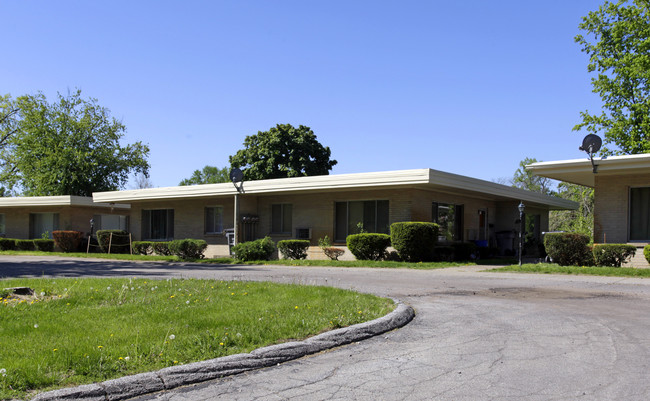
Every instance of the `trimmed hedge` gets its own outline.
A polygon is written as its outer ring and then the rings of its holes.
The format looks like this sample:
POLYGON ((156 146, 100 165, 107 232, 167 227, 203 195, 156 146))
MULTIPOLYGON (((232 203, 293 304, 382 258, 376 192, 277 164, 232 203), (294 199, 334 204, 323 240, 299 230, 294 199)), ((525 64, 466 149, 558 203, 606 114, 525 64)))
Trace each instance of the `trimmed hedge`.
POLYGON ((347 247, 357 260, 374 260, 376 261, 384 259, 387 255, 386 248, 391 245, 391 237, 386 234, 365 233, 361 234, 355 234, 349 235, 346 239, 347 247))
POLYGON ((547 253, 554 263, 564 266, 570 265, 579 266, 590 266, 594 265, 594 256, 588 245, 590 241, 589 236, 575 233, 546 233, 544 237, 544 245, 547 253))
POLYGON ((11 238, 0 238, 0 251, 15 250, 16 250, 17 246, 16 245, 16 240, 11 238))
POLYGON ((595 264, 598 266, 619 267, 633 257, 636 253, 636 247, 632 245, 622 244, 596 244, 593 248, 593 253, 595 264))
POLYGON ((134 254, 145 255, 149 255, 153 254, 154 250, 153 241, 133 241, 132 244, 132 249, 134 253, 134 254))
POLYGON ((322 249, 324 254, 331 260, 336 260, 346 252, 342 249, 334 247, 323 247, 322 249))
POLYGON ((96 234, 100 248, 105 253, 109 253, 109 240, 110 242, 110 253, 130 253, 130 241, 129 232, 122 230, 98 230, 96 234), (112 242, 110 239, 113 233, 112 242))
POLYGON ((169 248, 169 242, 167 241, 164 241, 160 242, 153 242, 153 245, 152 245, 154 253, 158 255, 165 256, 171 256, 172 254, 169 248))
POLYGON ((34 240, 27 240, 17 239, 16 241, 15 239, 16 245, 16 249, 22 251, 31 251, 35 250, 34 240))
POLYGON ((270 260, 275 250, 275 244, 269 236, 262 239, 240 243, 232 247, 232 251, 236 259, 243 261, 266 260, 270 260))
POLYGON ((52 252, 54 251, 55 241, 50 239, 34 239, 33 242, 36 249, 36 250, 46 252, 52 252))
POLYGON ((176 256, 180 257, 182 259, 201 259, 204 257, 203 253, 207 247, 207 243, 205 240, 187 239, 181 239, 179 240, 173 240, 169 242, 168 248, 171 253, 176 256))
POLYGON ((650 262, 650 244, 644 247, 644 256, 646 260, 649 264, 650 262))
POLYGON ((78 231, 56 230, 52 232, 52 235, 56 246, 66 253, 78 251, 84 234, 78 231))
POLYGON ((434 248, 436 244, 438 235, 439 227, 436 223, 420 222, 396 222, 391 225, 390 230, 391 234, 390 237, 392 245, 398 253, 401 260, 411 262, 417 262, 433 260, 434 254, 434 248))
POLYGON ((284 259, 298 260, 302 259, 306 259, 307 255, 307 251, 309 247, 310 243, 308 240, 282 240, 277 243, 277 248, 281 253, 284 259))

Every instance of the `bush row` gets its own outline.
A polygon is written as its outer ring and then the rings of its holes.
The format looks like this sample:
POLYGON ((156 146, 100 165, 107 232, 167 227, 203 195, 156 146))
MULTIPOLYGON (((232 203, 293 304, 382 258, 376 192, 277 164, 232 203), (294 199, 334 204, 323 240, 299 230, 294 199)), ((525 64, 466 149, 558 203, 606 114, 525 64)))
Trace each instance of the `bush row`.
POLYGON ((20 239, 4 238, 0 238, 0 251, 10 250, 33 251, 35 250, 47 252, 53 252, 55 244, 53 240, 47 239, 40 239, 28 240, 20 239))
POLYGON ((207 243, 205 240, 187 239, 180 239, 166 242, 140 241, 134 241, 132 244, 132 249, 135 254, 146 255, 150 255, 154 254, 166 256, 174 255, 182 259, 201 259, 204 257, 203 253, 207 247, 207 243))
POLYGON ((582 234, 572 233, 547 233, 544 238, 544 244, 546 252, 553 262, 563 266, 569 265, 580 266, 589 266, 620 267, 634 256, 637 248, 633 245, 623 244, 596 244, 592 247, 588 246, 590 241, 588 236, 582 234))

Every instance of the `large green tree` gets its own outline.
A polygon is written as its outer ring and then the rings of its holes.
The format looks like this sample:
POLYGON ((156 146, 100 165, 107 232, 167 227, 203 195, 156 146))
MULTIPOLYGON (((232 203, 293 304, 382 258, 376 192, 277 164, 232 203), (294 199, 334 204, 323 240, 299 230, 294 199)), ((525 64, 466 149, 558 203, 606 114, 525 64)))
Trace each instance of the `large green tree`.
POLYGON ((512 186, 523 189, 548 195, 552 193, 552 180, 535 175, 524 167, 527 165, 538 162, 538 160, 534 158, 528 158, 528 157, 520 162, 519 166, 514 175, 512 181, 512 186))
POLYGON ((589 12, 583 19, 579 27, 587 34, 575 36, 576 42, 582 45, 582 51, 589 55, 588 72, 596 74, 592 79, 593 92, 600 96, 603 103, 601 112, 593 114, 588 111, 581 112, 582 122, 575 126, 574 130, 586 129, 589 133, 603 133, 605 146, 601 149, 601 155, 646 153, 650 152, 650 2, 646 0, 634 0, 630 2, 623 0, 615 3, 607 1, 596 11, 589 12))
MULTIPOLYGON (((149 165, 147 161, 149 147, 139 142, 123 146, 119 143, 125 132, 125 127, 121 122, 110 116, 109 110, 99 105, 95 99, 82 99, 80 90, 65 96, 58 94, 58 100, 50 104, 42 93, 18 97, 14 102, 18 110, 12 117, 12 124, 7 125, 16 129, 9 136, 2 154, 0 182, 7 187, 20 189, 24 195, 36 196, 47 195, 68 195, 91 196, 93 192, 123 189, 131 172, 148 174, 149 165)), ((1 135, 9 134, 5 126, 1 135)))
POLYGON ((301 125, 296 128, 289 124, 279 124, 269 130, 246 137, 244 143, 245 148, 240 150, 234 155, 229 157, 232 167, 242 168, 246 180, 253 180, 305 176, 328 175, 333 166, 337 164, 337 160, 332 160, 330 148, 319 143, 314 133, 309 127, 301 125))
POLYGON ((593 188, 563 182, 558 185, 557 190, 554 194, 559 197, 577 202, 579 206, 578 210, 569 210, 551 211, 549 222, 549 229, 552 231, 562 231, 579 233, 587 235, 593 239, 594 214, 593 216, 594 200, 594 193, 593 188))
POLYGON ((190 178, 182 180, 179 184, 181 186, 195 185, 202 184, 208 184, 230 182, 229 173, 228 167, 224 167, 220 169, 218 167, 206 165, 202 170, 195 170, 190 178))

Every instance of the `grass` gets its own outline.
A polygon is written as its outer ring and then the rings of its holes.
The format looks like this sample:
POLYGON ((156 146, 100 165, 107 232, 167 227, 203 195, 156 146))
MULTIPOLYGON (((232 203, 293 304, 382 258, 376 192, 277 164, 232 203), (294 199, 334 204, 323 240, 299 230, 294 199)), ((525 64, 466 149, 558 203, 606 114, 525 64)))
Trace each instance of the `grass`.
POLYGON ((256 348, 293 339, 301 339, 321 332, 370 320, 384 315, 394 308, 392 301, 365 294, 325 287, 249 282, 231 282, 206 280, 96 279, 41 279, 15 279, 0 281, 0 288, 26 286, 35 289, 35 296, 19 298, 4 290, 0 299, 0 399, 25 398, 37 391, 95 382, 165 367, 250 351, 256 348))
POLYGON ((582 275, 611 276, 620 277, 650 277, 650 269, 643 269, 620 267, 621 268, 609 267, 583 266, 560 266, 556 264, 541 263, 539 264, 523 264, 520 268, 517 264, 489 270, 491 272, 513 272, 530 273, 553 274, 582 275))

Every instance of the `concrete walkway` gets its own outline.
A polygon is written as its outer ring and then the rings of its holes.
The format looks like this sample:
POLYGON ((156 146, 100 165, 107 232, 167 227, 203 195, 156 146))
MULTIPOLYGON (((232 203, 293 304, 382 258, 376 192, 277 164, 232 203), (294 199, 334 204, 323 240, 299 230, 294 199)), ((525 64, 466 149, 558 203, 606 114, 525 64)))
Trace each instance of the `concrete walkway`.
POLYGON ((650 400, 649 362, 650 358, 650 280, 601 277, 520 274, 481 272, 481 266, 425 271, 402 269, 326 268, 299 267, 175 265, 57 259, 0 257, 0 276, 122 276, 189 277, 246 280, 262 280, 335 286, 396 298, 414 307, 417 314, 414 320, 403 328, 366 340, 271 367, 148 396, 140 399, 171 400, 539 400, 650 400))

